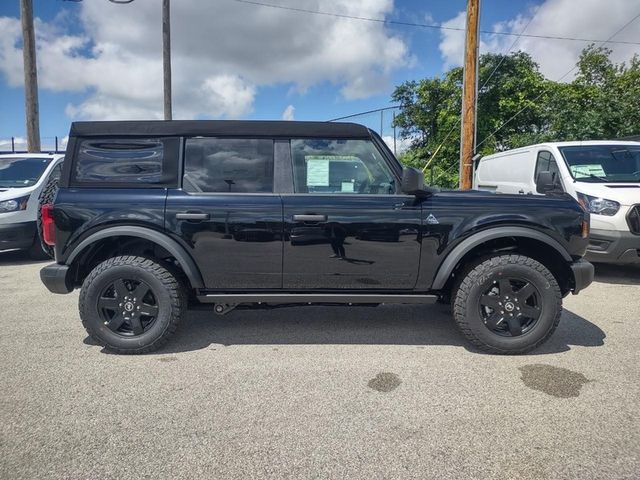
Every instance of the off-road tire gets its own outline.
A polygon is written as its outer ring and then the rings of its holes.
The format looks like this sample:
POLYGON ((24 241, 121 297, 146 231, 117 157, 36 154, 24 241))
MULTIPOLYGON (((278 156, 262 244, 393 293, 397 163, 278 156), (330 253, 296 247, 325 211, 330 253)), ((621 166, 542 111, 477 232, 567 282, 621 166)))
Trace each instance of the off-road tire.
POLYGON ((520 354, 528 352, 540 346, 553 334, 559 323, 562 311, 562 296, 560 288, 553 274, 541 263, 527 256, 511 254, 484 257, 469 265, 461 272, 453 291, 453 314, 455 322, 462 333, 476 348, 487 353, 500 354, 520 354), (479 302, 483 287, 489 281, 504 278, 508 275, 516 275, 525 277, 539 289, 541 300, 541 313, 537 322, 530 331, 520 336, 506 337, 496 334, 486 326, 480 313, 479 302))
POLYGON ((108 259, 96 266, 84 280, 79 297, 79 310, 83 325, 90 336, 109 351, 120 354, 142 354, 154 351, 165 345, 176 330, 186 310, 187 302, 184 288, 174 275, 165 267, 150 259, 137 256, 119 256, 108 259), (122 336, 106 327, 98 311, 98 299, 107 285, 118 278, 133 278, 143 281, 150 286, 158 302, 158 316, 149 329, 141 334, 127 337, 122 336))
POLYGON ((30 255, 32 259, 36 254, 38 245, 45 255, 39 257, 43 259, 48 258, 54 258, 54 247, 45 243, 43 239, 42 217, 41 210, 42 205, 47 204, 52 204, 55 200, 58 190, 59 179, 61 174, 61 166, 56 166, 52 171, 46 183, 39 196, 37 214, 37 238, 32 248, 33 254, 30 249, 30 255))

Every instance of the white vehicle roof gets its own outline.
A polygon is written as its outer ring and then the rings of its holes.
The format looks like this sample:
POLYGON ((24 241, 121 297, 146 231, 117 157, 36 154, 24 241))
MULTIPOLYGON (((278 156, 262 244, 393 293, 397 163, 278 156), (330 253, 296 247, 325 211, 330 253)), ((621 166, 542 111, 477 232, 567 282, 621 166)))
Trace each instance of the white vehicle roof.
POLYGON ((494 154, 484 156, 483 159, 508 154, 523 152, 536 148, 543 147, 564 147, 573 146, 606 145, 627 145, 640 147, 640 142, 636 141, 618 140, 586 140, 584 141, 574 141, 550 142, 540 143, 518 148, 494 153, 494 154))
POLYGON ((8 157, 13 158, 36 158, 51 157, 55 160, 59 158, 66 156, 64 153, 50 153, 46 152, 40 153, 13 153, 8 152, 0 154, 0 158, 8 157))

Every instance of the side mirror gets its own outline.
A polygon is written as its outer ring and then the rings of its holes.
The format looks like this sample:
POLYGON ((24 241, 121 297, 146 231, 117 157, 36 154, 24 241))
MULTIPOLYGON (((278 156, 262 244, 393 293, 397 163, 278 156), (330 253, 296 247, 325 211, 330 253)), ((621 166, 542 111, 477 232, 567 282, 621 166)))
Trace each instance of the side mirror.
POLYGON ((552 191, 556 189, 556 184, 554 180, 553 175, 550 171, 542 171, 538 173, 535 183, 536 183, 536 191, 539 193, 544 194, 552 191))
POLYGON ((405 167, 402 173, 402 177, 401 188, 403 193, 413 195, 425 193, 424 182, 424 178, 423 173, 419 170, 415 168, 411 167, 405 167))

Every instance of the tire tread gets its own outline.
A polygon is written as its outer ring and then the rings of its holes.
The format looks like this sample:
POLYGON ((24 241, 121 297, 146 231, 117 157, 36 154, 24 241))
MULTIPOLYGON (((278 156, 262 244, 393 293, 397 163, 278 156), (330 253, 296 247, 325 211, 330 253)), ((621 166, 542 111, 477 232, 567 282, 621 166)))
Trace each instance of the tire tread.
POLYGON ((186 305, 186 297, 181 284, 171 272, 161 265, 152 260, 145 257, 125 255, 110 258, 97 265, 84 280, 79 297, 79 308, 83 325, 88 334, 108 350, 114 353, 123 354, 143 354, 152 352, 164 346, 174 334, 183 316, 186 305), (140 268, 153 275, 161 281, 170 293, 171 307, 172 311, 169 322, 164 332, 150 344, 136 349, 124 349, 100 340, 82 314, 85 310, 86 305, 87 287, 98 277, 107 270, 119 266, 132 266, 140 268))
POLYGON ((460 276, 461 280, 456 283, 453 293, 453 314, 456 325, 467 340, 479 350, 487 353, 500 354, 523 354, 535 349, 547 341, 554 332, 559 324, 562 312, 562 295, 556 279, 546 267, 533 258, 517 254, 508 254, 506 255, 495 255, 481 258, 464 269, 460 276), (555 316, 551 327, 543 337, 534 343, 521 348, 508 350, 488 345, 477 336, 468 321, 465 301, 468 296, 473 285, 477 284, 484 275, 494 268, 508 265, 516 265, 525 266, 534 270, 543 275, 549 282, 553 289, 556 301, 555 316))

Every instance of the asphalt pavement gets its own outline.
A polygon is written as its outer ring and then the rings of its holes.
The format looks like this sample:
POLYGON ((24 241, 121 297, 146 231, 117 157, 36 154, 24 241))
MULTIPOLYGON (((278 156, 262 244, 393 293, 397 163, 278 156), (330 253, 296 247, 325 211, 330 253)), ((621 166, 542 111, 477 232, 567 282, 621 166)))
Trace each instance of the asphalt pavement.
POLYGON ((225 478, 502 479, 640 479, 640 268, 598 266, 596 283, 579 295, 567 297, 560 326, 549 342, 532 354, 521 356, 491 356, 472 351, 455 328, 447 306, 302 307, 268 310, 236 310, 221 318, 208 311, 191 311, 174 340, 161 352, 142 356, 109 355, 87 337, 77 313, 78 294, 52 295, 41 285, 37 273, 43 265, 13 253, 0 255, 0 479, 58 479, 225 478))

